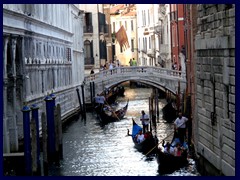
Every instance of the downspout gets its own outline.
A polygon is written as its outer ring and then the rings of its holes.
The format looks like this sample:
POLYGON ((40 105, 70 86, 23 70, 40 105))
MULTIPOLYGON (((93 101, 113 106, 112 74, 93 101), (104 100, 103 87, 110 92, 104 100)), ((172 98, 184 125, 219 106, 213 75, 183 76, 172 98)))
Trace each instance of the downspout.
POLYGON ((179 66, 179 28, 178 15, 178 3, 176 6, 176 12, 177 16, 176 20, 177 28, 177 34, 178 48, 177 47, 178 50, 177 56, 178 64, 178 68, 179 66))
MULTIPOLYGON (((170 39, 171 43, 171 59, 172 65, 174 63, 173 60, 173 56, 172 43, 173 45, 172 40, 172 17, 171 4, 169 5, 170 7, 170 37, 171 41, 170 39)), ((160 37, 160 36, 159 35, 159 37, 160 37)))

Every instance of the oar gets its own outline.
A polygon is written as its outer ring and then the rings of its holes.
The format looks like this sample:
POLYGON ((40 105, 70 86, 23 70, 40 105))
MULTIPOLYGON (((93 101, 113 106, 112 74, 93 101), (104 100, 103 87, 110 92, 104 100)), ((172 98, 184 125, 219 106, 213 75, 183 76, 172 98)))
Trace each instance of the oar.
MULTIPOLYGON (((144 155, 147 156, 154 148, 155 150, 156 146, 158 146, 160 144, 167 138, 171 135, 173 135, 171 134, 175 132, 175 130, 172 132, 166 137, 160 141, 161 142, 156 145, 147 153, 144 155)), ((183 123, 178 126, 178 128, 185 123, 184 121, 183 123)))
MULTIPOLYGON (((120 121, 120 120, 116 114, 114 110, 113 111, 114 116, 116 116, 119 121, 120 121)), ((113 109, 108 103, 109 102, 105 101, 107 104, 109 106, 113 109)))
MULTIPOLYGON (((146 156, 151 152, 160 144, 167 138, 175 132, 174 130, 173 132, 171 132, 168 136, 163 139, 149 151, 144 155, 146 156)), ((143 158, 143 157, 142 156, 142 158, 143 158)))

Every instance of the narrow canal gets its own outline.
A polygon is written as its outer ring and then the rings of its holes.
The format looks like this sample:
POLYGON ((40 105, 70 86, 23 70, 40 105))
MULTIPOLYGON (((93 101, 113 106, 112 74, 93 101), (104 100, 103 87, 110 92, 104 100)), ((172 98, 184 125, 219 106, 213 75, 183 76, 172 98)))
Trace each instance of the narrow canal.
MULTIPOLYGON (((86 121, 80 118, 72 122, 63 130, 63 159, 59 167, 51 167, 49 174, 51 176, 162 176, 157 172, 158 166, 155 157, 146 158, 143 154, 137 151, 134 146, 130 136, 126 136, 128 128, 131 134, 132 123, 131 119, 134 118, 137 123, 141 123, 139 119, 141 110, 145 110, 148 114, 148 97, 150 97, 151 89, 147 88, 137 88, 133 89, 126 86, 125 97, 118 99, 118 106, 123 107, 129 98, 129 104, 127 113, 124 119, 118 122, 108 124, 103 127, 98 122, 96 114, 92 112, 87 113, 86 121)), ((166 123, 161 117, 162 115, 160 111, 160 118, 157 124, 157 135, 160 141, 171 133, 173 129, 171 124, 166 123)), ((166 176, 200 176, 196 169, 194 160, 190 160, 191 165, 166 176)), ((160 100, 159 105, 160 109, 166 104, 165 100, 160 100)))

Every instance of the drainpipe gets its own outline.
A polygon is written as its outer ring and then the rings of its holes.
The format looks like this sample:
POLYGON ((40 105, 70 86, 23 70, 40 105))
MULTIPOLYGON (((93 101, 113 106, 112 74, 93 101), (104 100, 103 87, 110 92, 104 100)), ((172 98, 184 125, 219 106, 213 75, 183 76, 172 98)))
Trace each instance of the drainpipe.
POLYGON ((176 20, 177 30, 177 34, 178 48, 177 47, 178 50, 177 56, 178 64, 178 68, 179 66, 179 28, 178 15, 178 3, 176 6, 176 12, 177 16, 176 20))
MULTIPOLYGON (((172 44, 173 46, 172 37, 172 10, 171 12, 172 8, 171 10, 171 4, 169 5, 170 7, 170 37, 171 41, 170 39, 171 43, 171 61, 173 61, 173 55, 172 44)), ((173 62, 172 63, 173 65, 173 62)))

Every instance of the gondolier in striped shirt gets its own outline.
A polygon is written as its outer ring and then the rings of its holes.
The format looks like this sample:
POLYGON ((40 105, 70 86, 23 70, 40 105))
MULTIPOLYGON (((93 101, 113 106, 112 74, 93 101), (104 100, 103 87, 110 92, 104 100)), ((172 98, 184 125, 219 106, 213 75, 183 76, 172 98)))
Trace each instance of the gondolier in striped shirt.
POLYGON ((141 112, 142 114, 140 118, 140 121, 142 121, 143 129, 143 133, 147 132, 148 131, 149 121, 149 117, 145 112, 143 109, 141 112))

